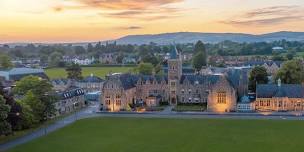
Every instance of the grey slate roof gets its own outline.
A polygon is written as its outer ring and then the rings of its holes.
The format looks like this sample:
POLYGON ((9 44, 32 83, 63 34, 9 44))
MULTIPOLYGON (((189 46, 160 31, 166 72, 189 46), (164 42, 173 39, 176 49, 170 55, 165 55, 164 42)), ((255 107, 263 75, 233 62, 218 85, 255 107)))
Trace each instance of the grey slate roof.
POLYGON ((278 85, 274 84, 258 84, 257 87, 256 91, 257 95, 257 98, 265 98, 280 97, 297 98, 304 98, 304 86, 299 84, 283 84, 279 87, 278 85))
POLYGON ((283 62, 281 61, 249 61, 247 62, 243 65, 248 66, 261 66, 266 63, 268 66, 272 66, 270 65, 275 64, 279 66, 280 67, 281 66, 283 62))
POLYGON ((182 75, 180 83, 183 84, 186 82, 184 81, 189 81, 191 85, 192 84, 195 84, 197 82, 200 84, 206 84, 211 83, 209 84, 214 84, 219 80, 221 76, 219 75, 182 75))
POLYGON ((99 77, 91 75, 92 76, 88 76, 86 77, 82 80, 79 82, 90 83, 100 83, 104 81, 104 80, 99 77))

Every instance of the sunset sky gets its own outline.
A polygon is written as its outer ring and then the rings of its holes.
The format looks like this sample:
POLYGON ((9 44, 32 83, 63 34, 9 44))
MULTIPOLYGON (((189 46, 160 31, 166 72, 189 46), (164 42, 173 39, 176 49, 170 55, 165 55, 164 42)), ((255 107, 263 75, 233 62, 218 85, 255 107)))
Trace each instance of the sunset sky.
POLYGON ((0 0, 0 43, 13 42, 76 42, 95 41, 113 39, 132 34, 151 34, 173 32, 236 32, 257 34, 278 31, 304 31, 304 0, 0 0))

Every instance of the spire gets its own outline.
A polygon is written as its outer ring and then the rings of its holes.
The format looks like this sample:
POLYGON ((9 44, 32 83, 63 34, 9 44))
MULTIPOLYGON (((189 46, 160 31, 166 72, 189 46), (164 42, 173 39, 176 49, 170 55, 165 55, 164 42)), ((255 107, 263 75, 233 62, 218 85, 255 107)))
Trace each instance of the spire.
POLYGON ((179 54, 177 49, 175 44, 174 46, 170 53, 170 59, 177 59, 178 58, 178 54, 179 54))

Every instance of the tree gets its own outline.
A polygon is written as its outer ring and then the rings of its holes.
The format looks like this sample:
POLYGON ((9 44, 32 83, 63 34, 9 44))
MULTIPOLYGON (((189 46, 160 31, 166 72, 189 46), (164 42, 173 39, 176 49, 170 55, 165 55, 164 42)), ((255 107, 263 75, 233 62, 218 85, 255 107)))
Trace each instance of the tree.
POLYGON ((256 66, 258 67, 253 68, 251 72, 250 71, 249 82, 249 90, 254 91, 256 90, 256 84, 264 84, 268 83, 268 77, 266 68, 261 66, 256 66))
POLYGON ((21 119, 21 122, 19 124, 20 128, 25 129, 31 128, 34 124, 38 123, 37 119, 35 119, 34 113, 30 105, 27 104, 23 101, 19 100, 18 102, 17 100, 17 104, 21 106, 19 107, 22 107, 22 111, 20 115, 21 119))
POLYGON ((31 120, 34 124, 35 121, 36 123, 44 119, 44 114, 45 106, 39 98, 36 95, 35 96, 31 90, 29 91, 28 91, 24 97, 20 100, 23 105, 24 103, 23 107, 28 108, 29 105, 30 109, 24 109, 29 111, 22 111, 25 112, 31 112, 30 114, 26 113, 27 117, 32 117, 31 120))
POLYGON ((85 51, 84 47, 80 46, 75 46, 74 51, 75 49, 75 54, 78 55, 85 54, 86 53, 86 49, 85 51))
POLYGON ((19 130, 20 116, 17 114, 20 114, 22 109, 21 108, 15 101, 12 93, 7 92, 9 91, 4 90, 4 87, 0 81, 0 95, 5 99, 6 103, 6 104, 10 106, 10 111, 8 115, 7 121, 10 123, 13 130, 19 130))
POLYGON ((116 59, 117 63, 121 64, 123 61, 124 57, 123 53, 120 52, 116 59))
POLYGON ((52 66, 57 67, 61 61, 62 59, 62 54, 56 51, 54 52, 50 55, 49 60, 48 62, 50 66, 52 66))
POLYGON ((0 136, 3 135, 7 135, 11 133, 12 129, 11 130, 11 125, 9 124, 7 120, 9 112, 10 112, 10 106, 6 104, 5 99, 0 94, 0 136))
POLYGON ((195 45, 194 50, 194 52, 195 54, 201 52, 206 53, 206 49, 204 43, 203 42, 199 40, 195 45))
POLYGON ((33 76, 27 76, 16 83, 16 87, 14 87, 13 91, 17 96, 21 96, 23 97, 21 100, 31 107, 34 112, 35 118, 40 119, 39 121, 41 121, 45 120, 44 118, 51 116, 54 114, 54 110, 55 108, 53 103, 56 102, 53 100, 54 96, 52 92, 52 86, 48 81, 40 79, 39 77, 33 76))
POLYGON ((203 41, 199 41, 195 44, 194 51, 195 54, 192 63, 193 61, 193 66, 198 72, 202 67, 207 65, 207 53, 205 47, 205 45, 201 42, 203 41))
POLYGON ((136 69, 138 73, 145 75, 151 75, 153 70, 153 65, 150 63, 142 63, 144 62, 140 63, 136 69))
POLYGON ((92 53, 90 52, 94 52, 94 48, 92 44, 90 42, 88 45, 87 52, 92 53))
POLYGON ((200 52, 198 53, 193 57, 192 64, 194 68, 198 71, 199 71, 203 68, 202 67, 206 65, 206 62, 203 60, 204 56, 203 52, 200 52))
POLYGON ((46 94, 52 91, 52 85, 46 80, 44 80, 36 76, 28 76, 21 79, 21 80, 17 82, 15 87, 13 88, 13 92, 17 95, 25 96, 28 92, 29 91, 31 91, 34 95, 38 95, 39 97, 39 98, 44 96, 46 94))
POLYGON ((282 83, 289 84, 299 84, 304 82, 304 67, 300 60, 289 60, 291 61, 286 61, 281 68, 280 68, 275 77, 275 80, 281 79, 282 83))
POLYGON ((11 61, 9 56, 2 54, 4 55, 0 55, 0 68, 2 68, 7 69, 13 67, 13 65, 11 61))
POLYGON ((75 80, 79 80, 83 78, 82 75, 82 71, 81 67, 77 64, 72 64, 72 65, 66 68, 67 76, 68 74, 67 78, 75 80))
POLYGON ((275 54, 275 55, 272 56, 272 60, 275 61, 284 61, 284 57, 280 55, 275 54))
POLYGON ((296 54, 297 53, 293 51, 289 51, 286 55, 286 57, 288 60, 292 60, 296 54))

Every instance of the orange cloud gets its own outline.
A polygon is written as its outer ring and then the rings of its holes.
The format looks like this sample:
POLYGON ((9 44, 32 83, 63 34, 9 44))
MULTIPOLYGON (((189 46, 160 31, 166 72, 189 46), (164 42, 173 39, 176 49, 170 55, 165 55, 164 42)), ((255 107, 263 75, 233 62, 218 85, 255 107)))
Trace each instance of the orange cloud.
POLYGON ((166 5, 184 1, 185 0, 77 0, 80 2, 88 6, 93 7, 101 8, 105 9, 116 10, 143 10, 154 7, 158 7, 166 5))
POLYGON ((220 23, 239 26, 250 26, 248 25, 261 26, 269 25, 271 26, 288 22, 293 21, 303 20, 304 18, 304 9, 303 7, 295 6, 274 6, 272 7, 268 7, 259 9, 251 10, 248 11, 236 16, 232 19, 228 19, 223 21, 219 21, 219 24, 220 23))

